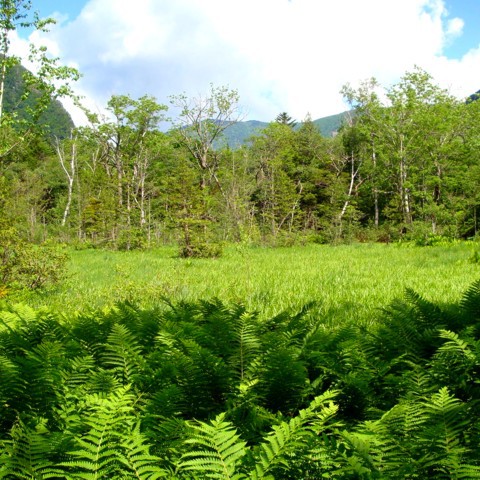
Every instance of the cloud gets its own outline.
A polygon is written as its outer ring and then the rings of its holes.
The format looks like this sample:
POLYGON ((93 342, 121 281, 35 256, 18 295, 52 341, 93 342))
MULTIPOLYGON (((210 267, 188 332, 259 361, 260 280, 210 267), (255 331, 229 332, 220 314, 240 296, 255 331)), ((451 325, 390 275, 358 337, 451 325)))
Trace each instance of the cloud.
POLYGON ((461 36, 463 32, 464 22, 461 18, 454 18, 448 21, 446 34, 448 38, 453 38, 461 36))
POLYGON ((436 81, 461 96, 466 96, 479 88, 473 84, 480 76, 480 50, 473 49, 461 59, 449 59, 441 54, 446 45, 462 34, 463 22, 460 18, 450 18, 442 0, 247 0, 90 0, 74 21, 62 20, 50 33, 41 35, 43 41, 68 64, 77 66, 84 76, 79 85, 79 90, 90 99, 91 105, 103 106, 112 94, 153 95, 162 103, 168 103, 168 96, 183 92, 194 95, 205 92, 210 84, 227 85, 238 90, 249 118, 270 121, 281 111, 286 111, 295 119, 303 119, 308 112, 315 118, 340 112, 346 108, 339 93, 341 86, 348 82, 355 84, 374 75, 385 86, 397 81, 402 74, 418 65, 433 75, 436 81))

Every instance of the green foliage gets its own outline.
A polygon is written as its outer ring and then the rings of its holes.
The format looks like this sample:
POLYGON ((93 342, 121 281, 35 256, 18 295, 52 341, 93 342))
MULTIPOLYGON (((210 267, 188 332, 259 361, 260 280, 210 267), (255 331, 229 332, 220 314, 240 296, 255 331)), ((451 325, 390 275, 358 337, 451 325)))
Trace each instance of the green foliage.
MULTIPOLYGON (((24 122, 31 121, 31 112, 35 105, 40 100, 41 94, 36 91, 31 92, 27 99, 24 91, 27 87, 24 78, 28 73, 22 65, 14 65, 7 73, 5 80, 4 112, 12 115, 15 111, 16 118, 24 122)), ((48 136, 63 139, 69 137, 74 126, 72 119, 61 103, 57 100, 52 99, 48 103, 38 120, 41 127, 45 129, 48 136)))
POLYGON ((0 228, 0 284, 3 284, 7 289, 12 288, 25 288, 33 290, 56 284, 65 278, 66 263, 68 258, 66 254, 61 248, 54 245, 44 245, 38 246, 22 241, 18 236, 18 232, 13 228, 0 228))
POLYGON ((4 308, 0 313, 0 454, 2 478, 133 478, 144 479, 167 478, 264 478, 480 478, 480 460, 477 447, 480 390, 478 384, 479 342, 478 338, 479 282, 472 285, 458 302, 445 305, 429 301, 411 290, 380 312, 378 321, 367 326, 344 321, 342 326, 318 314, 311 306, 263 319, 240 304, 227 305, 218 300, 171 303, 147 311, 129 303, 118 304, 114 309, 66 316, 22 306, 4 308))
POLYGON ((211 425, 203 423, 194 423, 192 421, 189 425, 193 432, 185 442, 192 446, 192 450, 184 454, 178 466, 179 470, 198 472, 198 474, 204 478, 211 478, 239 480, 247 477, 236 472, 238 463, 246 453, 246 443, 241 441, 240 438, 230 423, 224 421, 225 414, 221 413, 212 421, 211 425))

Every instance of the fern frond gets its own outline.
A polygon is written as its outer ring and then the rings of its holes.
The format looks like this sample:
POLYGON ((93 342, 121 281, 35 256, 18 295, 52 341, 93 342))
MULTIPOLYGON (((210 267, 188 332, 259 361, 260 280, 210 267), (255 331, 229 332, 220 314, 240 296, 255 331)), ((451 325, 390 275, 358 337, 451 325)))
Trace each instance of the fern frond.
POLYGON ((234 336, 236 343, 236 350, 228 361, 237 369, 241 383, 246 379, 246 373, 249 368, 251 362, 256 358, 260 351, 261 345, 258 335, 258 328, 256 324, 256 315, 246 312, 242 312, 239 316, 234 329, 234 336))
POLYGON ((480 319, 480 280, 476 280, 467 290, 464 294, 460 302, 461 312, 463 319, 463 325, 470 325, 477 324, 480 319))
POLYGON ((424 403, 425 410, 430 416, 431 429, 426 432, 428 439, 433 443, 440 454, 448 455, 453 454, 457 455, 462 453, 466 450, 461 446, 461 438, 469 424, 466 414, 465 405, 462 401, 450 395, 448 388, 444 387, 437 393, 433 395, 430 400, 424 403))
POLYGON ((38 419, 36 424, 32 429, 20 420, 17 423, 13 428, 11 434, 11 439, 3 443, 4 450, 1 458, 2 462, 2 478, 29 479, 57 478, 53 466, 52 458, 54 458, 58 444, 57 440, 58 436, 53 435, 46 429, 46 419, 38 419))
POLYGON ((146 438, 140 433, 140 423, 138 422, 130 434, 122 441, 121 446, 123 453, 120 460, 127 470, 124 474, 126 478, 134 478, 140 480, 155 480, 167 476, 167 472, 159 466, 161 459, 149 453, 149 447, 146 443, 146 438))
POLYGON ((29 407, 38 409, 41 415, 48 416, 50 411, 60 402, 63 394, 62 371, 68 363, 67 353, 63 344, 57 341, 51 341, 47 339, 36 346, 27 351, 24 358, 19 357, 17 361, 21 367, 24 380, 29 385, 26 391, 29 407))
POLYGON ((288 422, 283 422, 278 425, 273 427, 273 431, 258 448, 258 457, 255 470, 250 473, 250 477, 255 480, 269 478, 273 469, 277 467, 288 468, 288 453, 297 449, 303 449, 308 437, 321 434, 325 429, 334 426, 329 423, 334 417, 337 411, 337 407, 332 402, 338 393, 335 391, 328 391, 321 395, 316 397, 306 409, 300 410, 297 416, 293 418, 288 422))
POLYGON ((90 355, 86 355, 84 356, 76 357, 71 360, 68 365, 69 366, 62 371, 62 382, 66 388, 73 389, 84 387, 90 378, 96 367, 94 358, 90 355))
POLYGON ((209 478, 239 480, 247 477, 243 474, 236 472, 238 463, 242 459, 246 452, 246 443, 242 441, 230 422, 225 422, 225 414, 221 413, 209 424, 200 422, 196 423, 188 423, 193 430, 193 435, 185 441, 186 443, 192 445, 195 449, 184 454, 178 467, 179 470, 192 471, 201 478, 209 478))
POLYGON ((126 327, 120 324, 115 324, 112 328, 111 332, 107 339, 107 343, 105 347, 105 352, 103 356, 103 363, 107 366, 113 368, 126 385, 133 383, 144 367, 145 362, 142 356, 142 350, 135 337, 126 327))
POLYGON ((470 363, 476 361, 476 356, 473 352, 470 345, 467 341, 461 339, 457 333, 446 330, 439 330, 439 337, 448 341, 438 349, 438 354, 454 354, 461 358, 463 358, 470 363))
POLYGON ((85 385, 85 390, 90 393, 101 393, 110 394, 121 387, 122 383, 120 379, 111 371, 100 368, 97 368, 88 378, 87 382, 85 385))
POLYGON ((21 376, 19 366, 12 360, 4 355, 0 355, 0 408, 2 408, 9 403, 10 399, 20 397, 27 387, 21 376))
POLYGON ((82 422, 87 430, 81 438, 75 437, 75 448, 69 454, 72 459, 61 464, 69 470, 77 478, 112 478, 118 470, 122 459, 118 446, 125 437, 126 431, 132 423, 132 414, 134 398, 127 387, 122 387, 107 397, 103 397, 95 394, 86 396, 84 400, 85 413, 81 412, 82 422))
POLYGON ((432 302, 427 300, 412 289, 407 288, 405 292, 405 298, 413 307, 417 313, 416 317, 421 324, 423 328, 431 328, 435 329, 444 324, 444 312, 439 307, 439 306, 432 302))

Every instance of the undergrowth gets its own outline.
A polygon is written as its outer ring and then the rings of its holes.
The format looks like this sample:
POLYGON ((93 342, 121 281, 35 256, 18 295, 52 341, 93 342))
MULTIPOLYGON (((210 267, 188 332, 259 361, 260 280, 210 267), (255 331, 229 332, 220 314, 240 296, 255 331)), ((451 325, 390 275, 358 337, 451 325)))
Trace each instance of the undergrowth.
POLYGON ((350 321, 335 324, 318 314, 313 304, 265 318, 239 303, 224 303, 219 300, 167 302, 163 307, 144 309, 128 301, 107 310, 65 315, 50 310, 3 304, 0 319, 0 478, 58 478, 221 479, 417 478, 480 479, 480 454, 478 450, 480 390, 478 380, 480 357, 480 280, 469 287, 458 302, 441 303, 428 300, 413 290, 384 307, 370 326, 350 321))

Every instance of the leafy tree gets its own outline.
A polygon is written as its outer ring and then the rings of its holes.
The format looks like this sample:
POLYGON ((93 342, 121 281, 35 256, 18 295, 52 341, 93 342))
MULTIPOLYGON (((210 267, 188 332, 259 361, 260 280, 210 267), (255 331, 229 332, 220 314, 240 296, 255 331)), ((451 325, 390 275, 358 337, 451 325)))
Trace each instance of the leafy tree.
POLYGON ((257 188, 253 195, 253 200, 257 207, 261 231, 274 240, 282 230, 292 231, 296 221, 300 203, 301 183, 290 177, 288 173, 293 169, 295 152, 295 133, 290 127, 274 122, 264 129, 261 134, 252 139, 252 154, 256 161, 256 170, 257 188))
POLYGON ((214 148, 214 142, 219 140, 226 129, 241 119, 239 104, 239 96, 237 91, 224 86, 216 87, 211 83, 209 93, 204 96, 189 98, 184 94, 170 96, 171 103, 179 112, 177 120, 172 123, 178 136, 178 141, 188 150, 195 164, 200 170, 202 176, 201 187, 203 188, 213 180, 221 188, 217 174, 218 166, 218 157, 214 148))
POLYGON ((101 149, 101 159, 109 175, 116 183, 116 199, 117 205, 116 220, 117 224, 112 238, 117 239, 122 229, 126 226, 126 249, 131 247, 130 235, 132 229, 139 228, 144 229, 147 222, 147 179, 151 167, 156 158, 163 136, 157 131, 159 122, 163 120, 166 106, 158 104, 153 97, 144 96, 135 101, 129 95, 115 95, 108 101, 108 108, 114 119, 113 123, 108 121, 94 125, 98 143, 101 149), (138 212, 138 218, 134 220, 133 215, 134 211, 138 212), (115 179, 112 178, 115 171, 115 179))
POLYGON ((374 211, 374 224, 377 228, 382 217, 402 223, 408 229, 413 229, 416 221, 430 221, 432 233, 437 233, 437 225, 449 221, 442 213, 451 198, 447 192, 455 183, 454 179, 458 172, 456 165, 460 157, 461 107, 456 100, 434 84, 428 74, 417 68, 403 77, 400 82, 386 91, 386 103, 381 103, 377 82, 373 79, 365 83, 356 91, 347 86, 342 90, 345 96, 355 110, 355 115, 351 124, 343 130, 349 149, 354 152, 361 164, 357 174, 364 190, 370 192, 372 201, 365 203, 365 207, 374 211))
POLYGON ((23 100, 31 97, 35 91, 33 105, 27 104, 27 117, 23 119, 17 119, 14 114, 6 114, 4 110, 5 87, 7 74, 10 69, 20 63, 20 59, 10 55, 10 43, 9 34, 19 28, 32 28, 39 31, 46 31, 49 25, 55 22, 51 19, 40 19, 37 13, 30 17, 31 2, 23 0, 2 0, 0 4, 0 126, 4 129, 14 128, 16 134, 0 148, 0 159, 4 156, 30 135, 38 123, 40 117, 54 99, 64 96, 73 96, 69 83, 79 78, 79 73, 73 68, 58 65, 58 59, 49 58, 46 47, 30 46, 30 60, 36 64, 38 70, 36 76, 25 69, 23 79, 25 86, 23 100))

